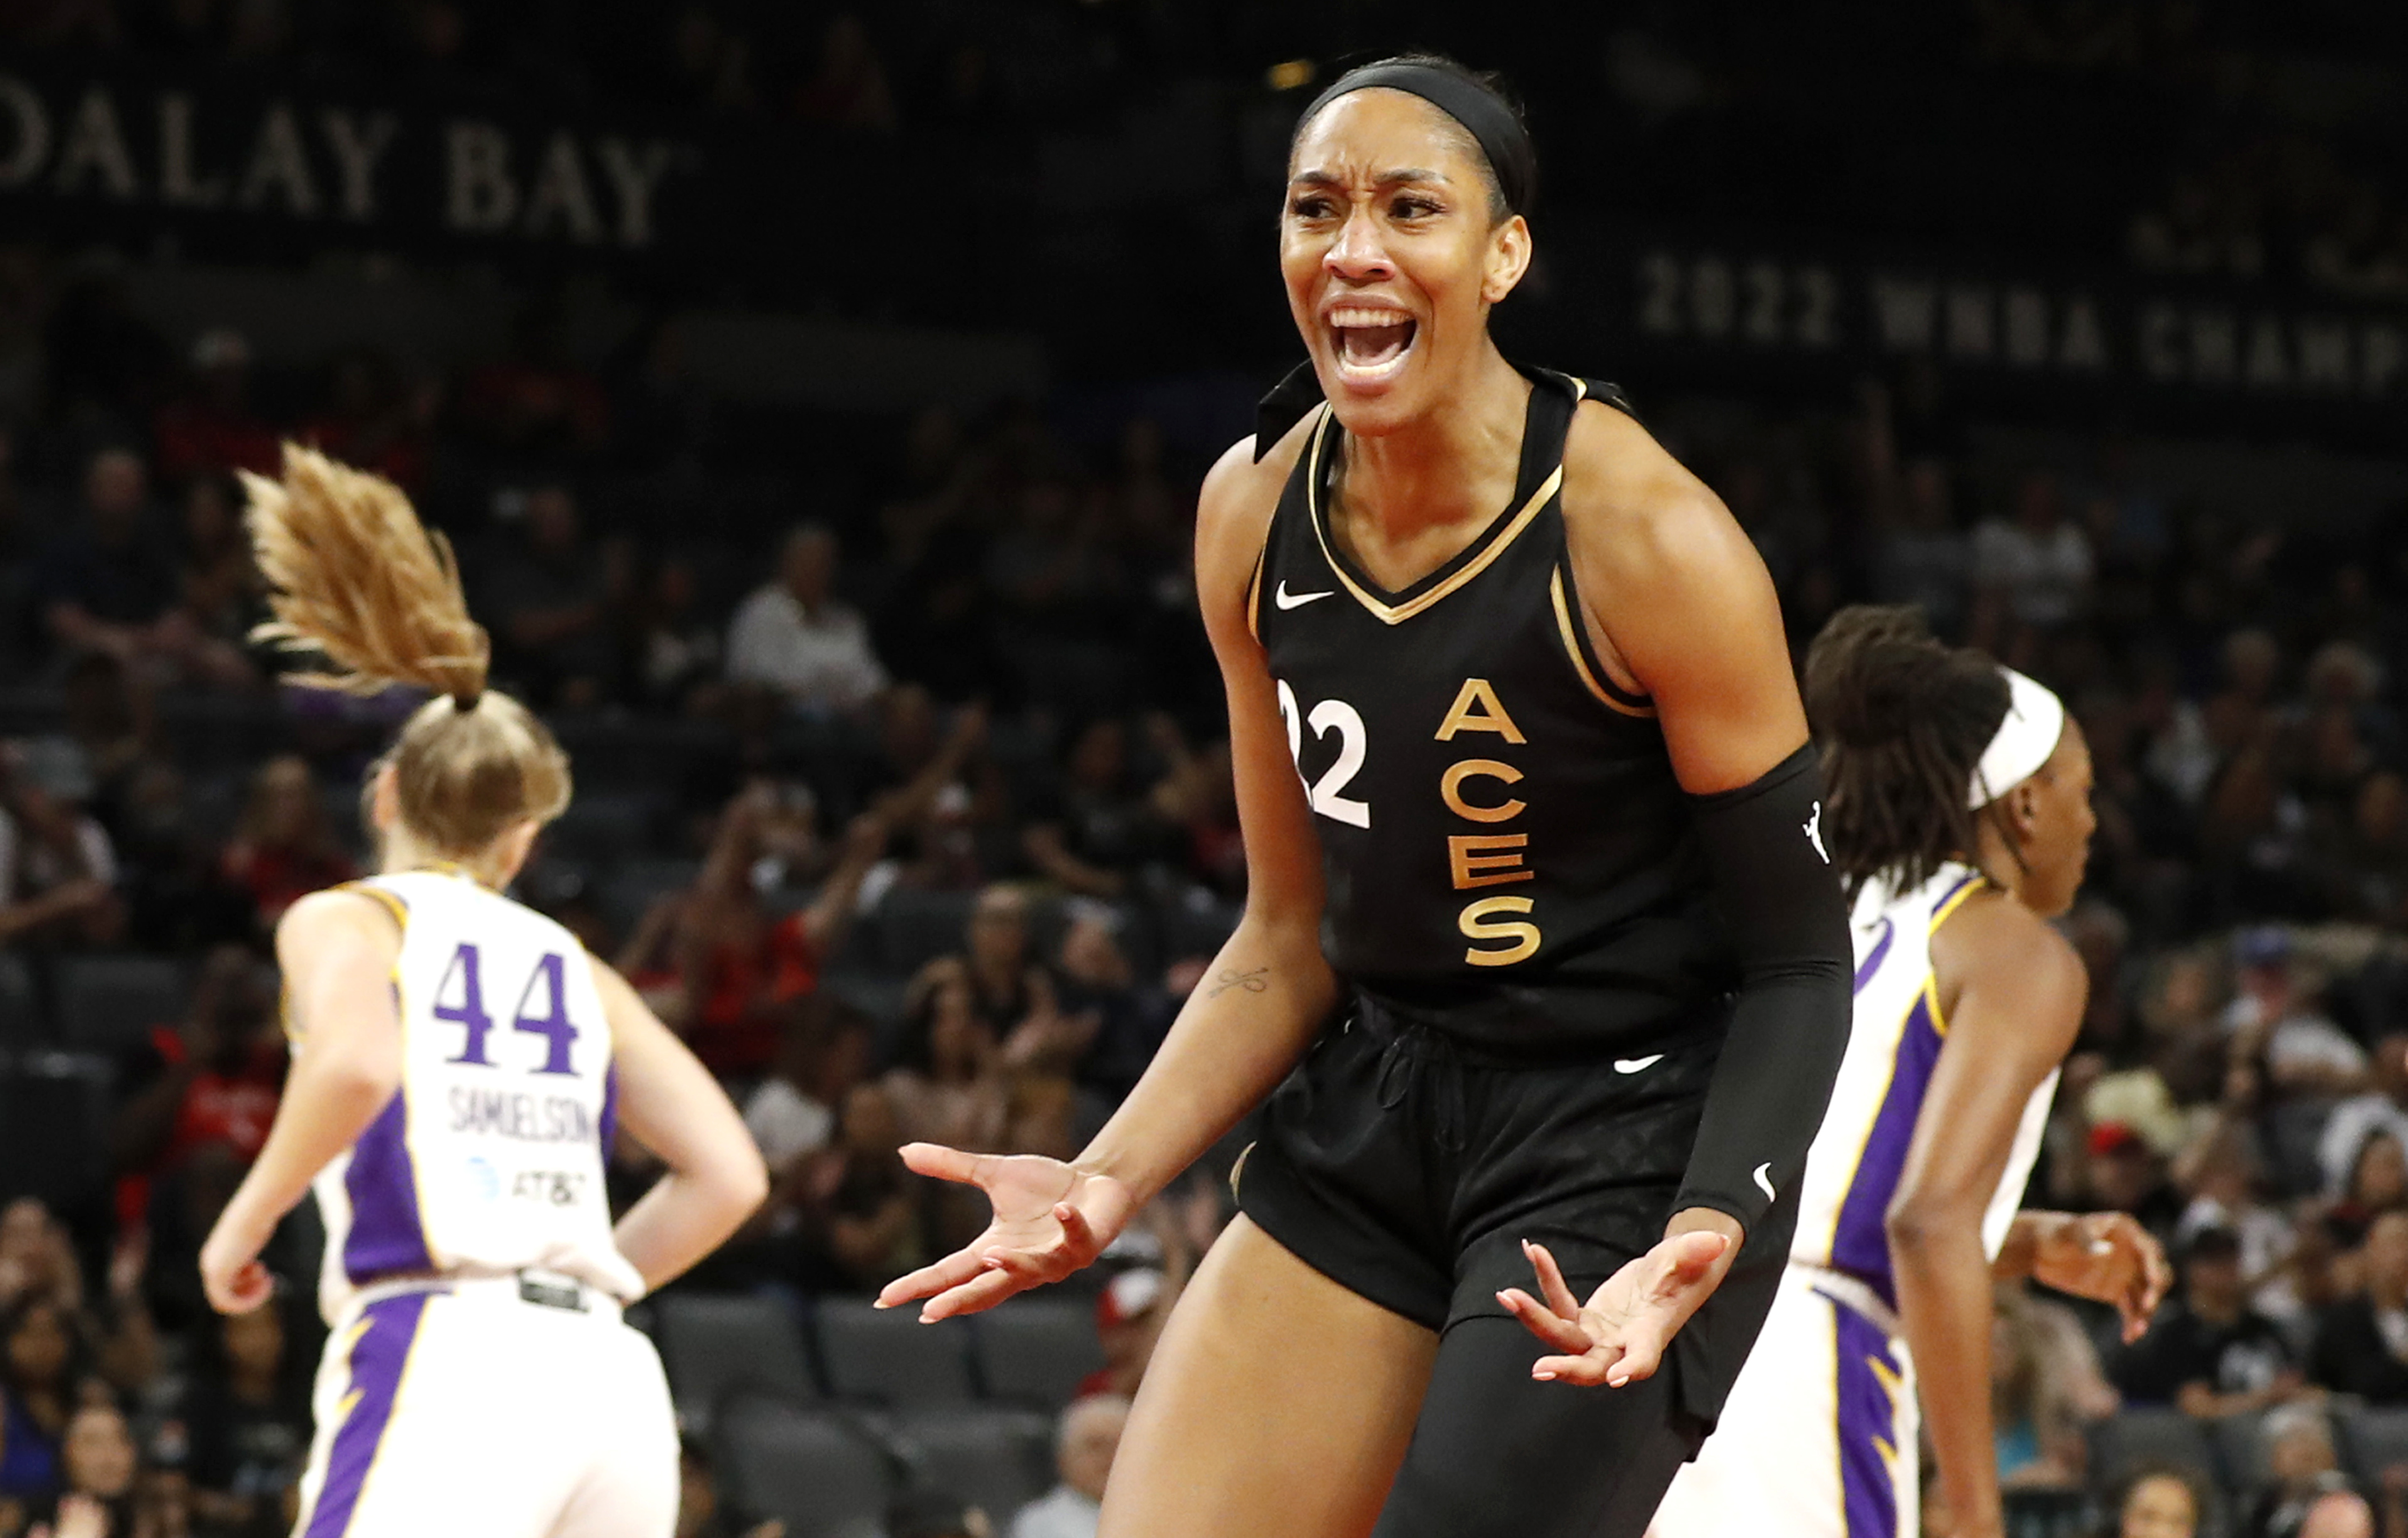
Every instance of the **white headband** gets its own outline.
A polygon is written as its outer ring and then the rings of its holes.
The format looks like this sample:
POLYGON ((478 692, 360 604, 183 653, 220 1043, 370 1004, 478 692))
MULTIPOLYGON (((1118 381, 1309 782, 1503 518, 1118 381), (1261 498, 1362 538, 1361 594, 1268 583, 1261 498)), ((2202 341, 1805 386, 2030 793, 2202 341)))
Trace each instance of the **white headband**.
POLYGON ((2063 731, 2066 710, 2056 693, 2015 670, 2001 667, 2012 694, 2007 714, 1980 758, 1971 779, 1968 806, 1975 810, 1990 804, 2038 771, 2053 754, 2063 731))

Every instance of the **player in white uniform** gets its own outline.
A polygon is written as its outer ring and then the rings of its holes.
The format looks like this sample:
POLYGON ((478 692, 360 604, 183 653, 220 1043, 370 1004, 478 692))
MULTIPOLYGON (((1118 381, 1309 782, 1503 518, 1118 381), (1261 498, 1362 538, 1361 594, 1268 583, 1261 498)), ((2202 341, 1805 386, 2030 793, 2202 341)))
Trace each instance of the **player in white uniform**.
POLYGON ((664 1377, 650 1343, 621 1321, 621 1306, 689 1267, 730 1234, 764 1196, 767 1175, 740 1119, 712 1079, 621 978, 559 925, 500 894, 570 794, 567 760, 543 724, 509 696, 484 691, 488 639, 467 616, 447 544, 426 533, 397 489, 306 450, 288 447, 281 484, 249 477, 251 536, 274 592, 274 639, 322 649, 348 688, 410 683, 434 691, 373 773, 370 815, 380 835, 381 875, 296 902, 278 928, 294 1063, 268 1142, 202 1250, 208 1297, 226 1313, 260 1307, 273 1285, 256 1257, 281 1218, 314 1184, 327 1232, 321 1300, 331 1332, 316 1388, 316 1437, 303 1484, 300 1538, 667 1538, 676 1521, 679 1445, 664 1377), (669 1173, 613 1227, 603 1185, 606 1152, 619 1124, 661 1156, 669 1173))
POLYGON ((2146 1325, 2170 1275, 2156 1243, 2125 1214, 2017 1213, 2059 1073, 2083 1015, 2087 983, 2077 955, 2046 921, 2065 912, 2079 887, 2093 828, 2090 760, 2079 727, 2049 691, 1974 652, 1940 647, 1913 609, 1857 607, 1836 616, 1809 652, 1805 689, 1828 785, 1820 833, 1852 898, 1856 965, 1853 1031, 1834 1095, 1808 1160, 1790 1264, 1767 1323, 1698 1458, 1677 1475, 1650 1529, 1654 1538, 1914 1538, 1920 1529, 1918 1391, 1928 1419, 1942 1491, 1958 1538, 2002 1532, 1989 1399, 1993 1276, 2024 1275, 2121 1307, 2128 1334, 2146 1325))

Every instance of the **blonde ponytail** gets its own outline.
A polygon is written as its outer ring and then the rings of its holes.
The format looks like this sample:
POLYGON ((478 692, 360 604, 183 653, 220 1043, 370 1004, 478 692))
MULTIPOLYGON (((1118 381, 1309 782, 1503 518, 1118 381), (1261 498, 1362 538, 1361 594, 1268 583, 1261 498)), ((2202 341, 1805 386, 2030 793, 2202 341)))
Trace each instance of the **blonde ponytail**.
POLYGON ((258 563, 271 589, 272 621, 257 626, 252 637, 290 649, 318 648, 341 671, 304 675, 299 681, 368 694, 398 682, 473 703, 483 691, 490 659, 490 638, 468 616, 456 561, 447 537, 422 525, 404 493, 391 482, 297 445, 286 444, 280 482, 242 472, 249 497, 248 522, 258 563))
POLYGON ((252 637, 286 649, 321 651, 334 670, 299 674, 294 681, 367 694, 399 683, 435 694, 413 715, 385 760, 394 769, 402 819, 413 834, 445 855, 468 859, 522 820, 548 821, 566 806, 571 791, 567 758, 545 725, 513 698, 485 691, 492 643, 467 611, 457 563, 447 537, 423 526, 405 494, 394 483, 288 442, 279 480, 244 473, 249 529, 258 564, 270 586, 271 620, 255 628, 252 637))

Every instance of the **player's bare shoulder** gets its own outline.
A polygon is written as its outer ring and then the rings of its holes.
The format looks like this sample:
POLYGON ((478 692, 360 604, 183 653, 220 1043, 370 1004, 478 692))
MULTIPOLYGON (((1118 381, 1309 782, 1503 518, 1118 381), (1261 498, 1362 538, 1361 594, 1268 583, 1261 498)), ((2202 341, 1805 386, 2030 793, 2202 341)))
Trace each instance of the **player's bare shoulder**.
POLYGON ((1234 616, 1242 629, 1246 594, 1285 484, 1311 436, 1311 413, 1257 458, 1255 436, 1250 435, 1230 446, 1206 474, 1198 497, 1196 551, 1197 592, 1209 625, 1217 632, 1223 620, 1234 616))
POLYGON ((2036 1024, 2058 1028, 2069 1042, 2086 1001, 2087 975, 2077 951, 2059 931, 2005 892, 1993 889, 1974 893, 1942 922, 1930 940, 1932 961, 1943 1004, 1969 987, 1997 988, 2023 1001, 2028 1017, 2036 1024))
POLYGON ((1581 403, 1567 438, 1561 504, 1571 572, 1602 661, 1652 694, 1693 672, 1712 682, 1718 676, 1707 655, 1768 656, 1784 650, 1777 594, 1755 546, 1716 495, 1630 416, 1602 402, 1581 403), (1701 636, 1721 643, 1699 650, 1701 636))
POLYGON ((1562 504, 1568 540, 1582 575, 1607 579, 1618 588, 1672 575, 1689 564, 1756 563, 1752 544, 1717 496, 1631 416, 1599 400, 1581 402, 1567 437, 1562 504))

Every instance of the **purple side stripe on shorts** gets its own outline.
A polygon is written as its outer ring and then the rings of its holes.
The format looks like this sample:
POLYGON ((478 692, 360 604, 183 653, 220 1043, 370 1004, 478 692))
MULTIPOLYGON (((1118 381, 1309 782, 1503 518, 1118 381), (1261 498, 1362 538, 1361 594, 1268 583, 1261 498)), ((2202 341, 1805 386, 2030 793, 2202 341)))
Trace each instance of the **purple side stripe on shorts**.
POLYGON ((344 1402, 347 1408, 330 1447, 324 1481, 300 1538, 339 1538, 348 1529, 393 1413, 398 1390, 430 1294, 406 1293, 370 1303, 362 1313, 366 1326, 350 1352, 351 1386, 344 1402))
POLYGON ((1847 1538, 1897 1538, 1899 1521, 1891 1462, 1896 1458, 1897 1405, 1891 1388, 1899 1378, 1899 1365, 1885 1332, 1842 1303, 1833 1301, 1837 1366, 1837 1436, 1847 1538))
POLYGON ((354 1285, 364 1286, 383 1275, 434 1270, 419 1208, 414 1170, 406 1139, 408 1111, 405 1092, 397 1091, 353 1146, 344 1183, 351 1206, 351 1228, 344 1241, 343 1260, 346 1275, 354 1285))

